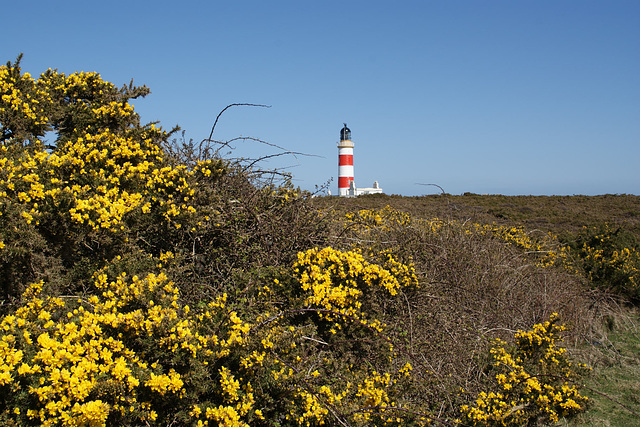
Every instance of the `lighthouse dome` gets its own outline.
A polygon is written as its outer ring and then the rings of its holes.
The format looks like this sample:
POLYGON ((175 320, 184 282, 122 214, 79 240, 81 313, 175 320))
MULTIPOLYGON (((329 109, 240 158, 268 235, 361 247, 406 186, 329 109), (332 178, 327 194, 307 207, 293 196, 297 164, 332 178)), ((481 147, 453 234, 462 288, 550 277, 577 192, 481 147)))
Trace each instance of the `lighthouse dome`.
POLYGON ((351 132, 349 128, 347 127, 346 123, 344 123, 344 127, 341 129, 340 134, 340 140, 342 141, 351 140, 351 132))

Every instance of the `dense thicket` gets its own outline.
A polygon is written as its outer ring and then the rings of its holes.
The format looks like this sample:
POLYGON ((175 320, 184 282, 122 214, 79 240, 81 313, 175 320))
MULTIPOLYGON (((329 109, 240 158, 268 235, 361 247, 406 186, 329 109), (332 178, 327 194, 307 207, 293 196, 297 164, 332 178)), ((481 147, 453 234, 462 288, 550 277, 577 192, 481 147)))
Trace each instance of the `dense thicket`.
MULTIPOLYGON (((153 124, 142 125, 128 101, 149 91, 131 85, 118 89, 95 73, 62 74, 50 69, 36 79, 21 71, 19 61, 0 67, 0 163, 0 285, 3 298, 0 349, 0 420, 7 425, 428 425, 518 425, 556 422, 585 410, 586 401, 575 382, 583 369, 560 344, 563 338, 574 346, 590 337, 601 297, 586 286, 589 278, 612 282, 575 259, 602 258, 563 244, 553 236, 510 226, 415 216, 391 208, 336 211, 318 204, 278 175, 266 175, 240 162, 219 157, 216 141, 190 142, 171 140, 172 134, 153 124)), ((632 294, 634 282, 621 280, 614 288, 632 294)), ((636 251, 631 246, 621 262, 633 261, 636 251)))

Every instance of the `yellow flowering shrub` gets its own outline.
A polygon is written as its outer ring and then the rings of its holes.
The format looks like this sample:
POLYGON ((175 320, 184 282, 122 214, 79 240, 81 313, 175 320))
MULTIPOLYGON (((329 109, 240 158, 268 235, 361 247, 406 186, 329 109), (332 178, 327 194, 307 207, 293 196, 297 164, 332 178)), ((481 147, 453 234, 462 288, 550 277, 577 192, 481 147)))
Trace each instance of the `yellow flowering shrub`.
POLYGON ((226 294, 197 311, 180 303, 178 290, 163 274, 129 278, 125 273, 111 280, 103 272, 95 274, 95 286, 102 293, 88 298, 56 298, 44 296, 42 282, 34 284, 25 292, 22 306, 13 314, 5 316, 0 323, 0 398, 1 418, 6 423, 12 420, 21 425, 116 425, 148 423, 158 420, 195 424, 209 420, 235 420, 230 425, 246 425, 254 417, 251 385, 242 378, 232 373, 226 364, 234 362, 228 356, 245 343, 250 326, 226 306, 226 294), (193 410, 195 404, 204 409, 199 412, 193 410))
POLYGON ((391 254, 387 254, 386 260, 391 268, 387 269, 380 265, 367 262, 359 251, 342 252, 329 247, 322 249, 315 249, 299 253, 297 262, 293 266, 296 277, 300 284, 303 291, 309 291, 304 304, 315 306, 353 316, 357 316, 361 313, 362 307, 361 297, 365 294, 381 289, 385 291, 391 296, 396 295, 401 286, 417 286, 417 279, 411 267, 397 262, 391 254))
MULTIPOLYGON (((139 141, 106 131, 98 134, 87 134, 63 145, 50 155, 43 149, 33 152, 24 150, 19 152, 11 147, 1 146, 3 170, 0 174, 0 202, 3 206, 19 204, 22 208, 21 216, 25 222, 39 224, 43 215, 67 215, 71 222, 80 225, 86 224, 90 229, 120 230, 123 225, 123 218, 131 211, 145 213, 156 207, 167 221, 172 221, 182 213, 193 209, 187 201, 195 191, 187 184, 188 174, 184 167, 172 167, 164 161, 161 149, 149 138, 139 141)), ((148 131, 156 132, 152 125, 148 131)))
POLYGON ((569 242, 570 253, 576 258, 577 269, 597 286, 616 292, 636 300, 640 299, 640 252, 638 248, 638 243, 633 237, 619 228, 614 228, 607 224, 599 227, 584 228, 574 241, 569 242))
POLYGON ((515 334, 515 347, 510 350, 504 341, 498 340, 491 351, 494 360, 493 369, 496 386, 494 390, 480 393, 472 405, 463 405, 461 409, 465 423, 476 426, 516 426, 529 425, 535 421, 557 423, 561 417, 568 418, 586 410, 587 397, 581 395, 574 381, 580 370, 584 370, 584 366, 574 365, 570 362, 565 349, 558 346, 561 339, 560 334, 565 329, 565 325, 558 325, 558 314, 553 314, 549 320, 535 325, 528 331, 520 331, 515 334))
POLYGON ((50 99, 45 91, 38 87, 35 81, 29 73, 22 73, 19 64, 21 57, 19 57, 15 64, 8 63, 0 67, 0 141, 12 138, 25 139, 30 138, 34 134, 41 135, 47 130, 49 122, 49 113, 50 99))
MULTIPOLYGON (((49 297, 43 282, 32 284, 23 295, 21 307, 1 319, 0 328, 0 419, 6 423, 49 425, 130 425, 174 422, 189 425, 323 425, 341 421, 360 426, 376 422, 394 425, 408 417, 401 402, 402 385, 412 369, 409 363, 393 363, 397 355, 382 334, 383 327, 357 302, 363 290, 378 288, 392 298, 407 279, 365 261, 360 254, 324 248, 301 253, 292 270, 294 283, 302 293, 288 303, 289 313, 263 312, 249 324, 231 307, 226 294, 193 308, 180 301, 180 292, 164 273, 135 276, 98 271, 93 277, 94 295, 83 297, 49 297), (332 272, 335 285, 314 275, 318 265, 332 272), (341 331, 337 335, 325 328, 326 324, 341 331), (372 362, 388 371, 380 371, 368 365, 372 362), (362 348, 363 338, 370 349, 362 348)), ((159 261, 169 263, 174 255, 165 252, 159 261)))
POLYGON ((549 233, 535 236, 521 226, 510 226, 453 221, 448 222, 437 218, 427 220, 423 219, 419 220, 413 219, 406 213, 396 210, 387 205, 382 209, 365 209, 352 213, 347 213, 345 227, 349 230, 364 237, 371 231, 388 232, 395 229, 407 230, 413 228, 419 228, 431 233, 442 233, 451 232, 450 227, 462 227, 468 235, 493 236, 522 250, 526 253, 536 257, 540 266, 550 266, 567 260, 566 248, 557 242, 557 237, 549 233))
POLYGON ((452 229, 462 228, 468 236, 493 236, 521 250, 526 254, 536 259, 538 265, 545 267, 566 263, 568 259, 566 247, 558 243, 557 237, 549 233, 536 236, 521 226, 507 226, 492 224, 484 224, 453 221, 445 221, 437 218, 416 220, 411 218, 408 214, 394 209, 387 205, 382 209, 365 209, 352 213, 347 213, 345 227, 350 235, 355 235, 359 239, 371 239, 373 232, 390 237, 388 233, 393 232, 404 233, 412 229, 418 229, 435 234, 449 233, 457 231, 452 229))
POLYGON ((145 87, 136 87, 131 84, 120 89, 111 83, 103 80, 97 72, 78 72, 68 75, 49 69, 35 79, 28 73, 22 73, 20 65, 21 54, 14 64, 10 62, 0 67, 0 142, 9 142, 15 144, 35 144, 42 139, 47 131, 54 131, 57 139, 51 146, 70 141, 87 133, 98 134, 108 130, 121 135, 131 137, 140 130, 139 116, 134 112, 129 100, 149 94, 149 89, 145 87))
POLYGON ((153 124, 142 125, 128 100, 148 94, 148 88, 130 86, 119 89, 93 72, 79 72, 68 75, 49 69, 35 81, 28 73, 22 74, 19 64, 0 67, 3 100, 0 104, 0 265, 1 272, 0 287, 5 295, 18 296, 27 282, 36 278, 38 269, 57 272, 72 269, 89 254, 97 255, 93 261, 95 268, 122 251, 133 236, 155 254, 172 248, 172 233, 185 226, 184 232, 194 232, 184 224, 193 222, 198 207, 204 205, 207 211, 209 200, 196 201, 202 191, 198 185, 212 186, 227 171, 227 164, 220 159, 197 160, 188 165, 176 163, 164 150, 170 133, 153 124), (55 133, 56 141, 46 143, 43 138, 46 130, 55 133), (30 110, 22 104, 28 101, 30 110), (18 99, 22 106, 16 110, 18 99))
POLYGON ((394 227, 402 227, 411 225, 411 217, 407 214, 397 210, 388 205, 381 209, 363 209, 353 213, 346 213, 347 226, 353 228, 359 232, 375 229, 379 229, 386 232, 394 227))
MULTIPOLYGON (((391 323, 396 346, 410 354, 421 354, 414 358, 407 356, 422 384, 411 384, 418 390, 422 411, 427 414, 440 410, 450 414, 462 411, 462 424, 487 425, 501 425, 503 417, 511 425, 526 425, 529 419, 551 420, 560 417, 569 417, 585 409, 574 382, 582 368, 573 366, 569 376, 556 379, 566 374, 561 361, 567 359, 564 350, 556 348, 545 357, 528 354, 513 361, 520 368, 518 380, 527 379, 531 388, 540 383, 541 395, 507 383, 508 392, 498 383, 503 377, 485 379, 482 357, 490 345, 478 344, 489 335, 503 336, 505 330, 521 328, 524 312, 528 318, 531 309, 560 310, 575 322, 575 314, 561 305, 560 300, 548 302, 557 296, 562 297, 562 285, 548 291, 548 283, 554 283, 556 275, 563 276, 564 285, 579 298, 584 294, 579 280, 568 278, 565 268, 571 261, 569 250, 560 243, 555 235, 527 231, 524 227, 479 224, 468 221, 423 220, 414 218, 404 224, 390 220, 378 210, 365 210, 355 214, 348 214, 343 231, 336 233, 345 243, 360 247, 367 244, 366 254, 400 253, 404 259, 415 259, 421 285, 414 291, 405 291, 406 305, 398 309, 398 318, 386 317, 386 323, 391 323), (556 401, 549 405, 541 404, 552 394, 556 401), (545 367, 535 365, 541 359, 545 360, 545 367), (551 355, 556 355, 560 365, 556 365, 551 355), (469 402, 468 396, 474 396, 474 402, 469 402), (527 406, 518 413, 519 405, 527 406), (449 351, 453 354, 438 354, 449 351)), ((514 366, 497 365, 492 368, 518 372, 514 366)), ((499 348, 510 355, 514 350, 501 341, 499 348)), ((555 334, 553 340, 559 341, 559 335, 555 334)))
POLYGON ((522 226, 511 226, 480 224, 474 223, 469 225, 475 229, 474 231, 483 234, 490 234, 502 240, 507 243, 516 247, 537 260, 537 265, 544 267, 548 267, 557 264, 562 264, 567 261, 566 247, 557 243, 557 237, 550 233, 547 233, 540 236, 535 236, 522 226))
POLYGON ((300 252, 290 274, 282 274, 268 286, 263 286, 259 297, 266 302, 267 311, 263 311, 256 319, 254 328, 259 335, 249 338, 254 340, 253 352, 242 358, 241 366, 249 372, 269 371, 259 386, 269 389, 269 395, 274 402, 261 408, 264 417, 283 418, 287 425, 333 425, 337 423, 352 425, 388 424, 394 425, 407 423, 416 416, 405 411, 411 404, 402 397, 411 369, 411 364, 399 358, 391 342, 385 335, 385 324, 376 318, 384 313, 382 308, 373 303, 377 298, 395 299, 403 288, 417 285, 411 266, 400 265, 389 253, 385 257, 394 270, 387 269, 383 265, 368 261, 358 251, 342 251, 328 247, 322 249, 316 248, 300 252))

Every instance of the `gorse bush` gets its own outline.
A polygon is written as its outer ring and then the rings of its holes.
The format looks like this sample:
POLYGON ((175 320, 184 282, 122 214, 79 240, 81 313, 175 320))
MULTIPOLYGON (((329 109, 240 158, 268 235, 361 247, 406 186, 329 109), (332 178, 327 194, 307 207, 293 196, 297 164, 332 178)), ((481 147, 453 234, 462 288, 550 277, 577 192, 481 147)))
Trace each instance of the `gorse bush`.
POLYGON ((606 224, 599 227, 584 228, 568 245, 577 262, 577 266, 590 281, 602 288, 630 298, 635 301, 640 300, 640 254, 637 241, 634 237, 620 228, 614 228, 606 224))
MULTIPOLYGON (((396 412, 398 404, 403 406, 402 387, 411 368, 410 364, 399 359, 385 333, 385 326, 376 317, 383 312, 372 304, 371 293, 388 298, 396 296, 401 287, 417 285, 408 265, 402 273, 397 269, 393 271, 367 261, 357 252, 342 252, 331 248, 313 249, 300 253, 290 272, 273 281, 272 285, 264 287, 261 293, 266 311, 257 318, 262 357, 261 363, 271 359, 278 371, 273 373, 273 378, 296 389, 297 401, 290 401, 291 405, 306 408, 304 414, 295 418, 284 414, 284 419, 293 421, 293 425, 336 423, 366 425, 373 422, 395 424, 409 421, 405 414, 396 412)), ((268 394, 276 396, 290 394, 281 389, 268 394)), ((278 413, 272 413, 272 419, 278 420, 278 413)))
POLYGON ((494 391, 480 393, 473 405, 463 405, 461 409, 464 417, 472 426, 515 426, 530 425, 543 421, 547 423, 557 423, 560 417, 568 417, 584 411, 588 399, 581 395, 574 382, 585 367, 578 365, 574 367, 566 358, 566 350, 557 346, 565 326, 557 324, 558 316, 553 314, 547 322, 534 325, 531 331, 520 331, 515 335, 516 341, 514 348, 510 350, 505 342, 498 340, 491 350, 494 361, 492 368, 495 373, 496 386, 494 391))
MULTIPOLYGON (((3 422, 24 425, 134 425, 145 422, 235 425, 314 425, 340 421, 352 425, 375 423, 398 424, 431 420, 428 415, 410 416, 397 410, 416 411, 403 396, 412 367, 408 362, 399 367, 400 359, 386 338, 371 346, 371 340, 385 329, 378 322, 364 319, 356 287, 350 292, 317 274, 318 266, 328 267, 352 286, 378 287, 392 296, 403 281, 411 287, 412 277, 395 277, 386 270, 367 263, 354 254, 314 250, 300 257, 292 272, 301 293, 299 302, 289 301, 290 312, 263 313, 254 324, 244 322, 228 307, 226 294, 202 307, 193 309, 180 303, 178 290, 163 274, 129 278, 123 273, 111 280, 101 271, 94 275, 96 289, 103 292, 86 299, 43 297, 42 283, 32 285, 25 293, 23 306, 2 320, 0 383, 3 390, 3 422), (372 355, 358 347, 359 341, 366 336, 372 355), (385 372, 370 368, 372 362, 385 372)), ((548 413, 554 418, 557 405, 564 409, 560 414, 566 416, 581 410, 582 398, 574 387, 550 385, 570 378, 570 369, 563 350, 555 347, 560 329, 552 320, 515 336, 523 357, 511 358, 500 345, 494 351, 497 367, 506 366, 509 376, 495 375, 504 390, 519 389, 519 399, 490 403, 516 412, 513 419, 521 419, 522 398, 537 402, 539 410, 526 410, 530 417, 548 413), (532 377, 520 366, 534 361, 549 378, 532 377)), ((487 420, 480 411, 461 407, 472 420, 487 420)), ((484 393, 476 404, 482 409, 484 393)), ((488 398, 502 398, 502 394, 490 394, 488 398)))
POLYGON ((528 232, 523 228, 415 217, 394 209, 360 209, 345 215, 314 207, 309 194, 293 187, 287 177, 266 174, 244 162, 220 157, 216 141, 169 141, 172 134, 153 124, 142 125, 129 100, 150 93, 147 88, 130 85, 119 89, 93 72, 66 75, 50 69, 36 79, 20 71, 19 61, 0 67, 0 278, 3 316, 0 325, 0 421, 5 425, 222 425, 226 426, 369 425, 499 425, 557 421, 585 410, 585 400, 573 383, 579 373, 559 344, 561 332, 574 341, 588 333, 590 300, 580 279, 563 267, 571 258, 552 235, 528 232), (574 329, 564 333, 555 312, 574 329), (43 140, 52 131, 55 142, 43 140))
MULTIPOLYGON (((341 287, 314 274, 318 267, 332 265, 349 286, 379 287, 392 296, 407 278, 394 276, 384 269, 368 263, 356 254, 314 250, 301 257, 292 270, 294 281, 301 292, 299 302, 289 301, 290 312, 263 313, 252 323, 245 322, 228 306, 226 293, 201 307, 192 308, 180 302, 178 289, 162 273, 130 278, 124 272, 111 280, 105 272, 94 274, 95 287, 100 293, 87 298, 46 297, 41 283, 31 285, 24 295, 22 306, 2 320, 0 379, 2 417, 5 424, 37 425, 133 425, 148 422, 191 424, 249 425, 318 424, 340 419, 355 424, 378 420, 393 423, 405 418, 396 414, 384 415, 385 407, 396 407, 401 379, 412 369, 407 363, 395 373, 372 370, 355 350, 348 365, 340 365, 341 379, 337 380, 330 373, 338 359, 336 352, 348 351, 358 340, 357 335, 369 336, 383 329, 374 319, 366 319, 358 301, 358 291, 351 292, 351 300, 345 299, 341 287), (334 337, 338 330, 340 339, 353 338, 346 343, 334 337), (329 321, 331 329, 323 327, 329 321)), ((389 368, 391 364, 380 355, 393 354, 386 339, 371 348, 379 357, 379 368, 389 368)))
POLYGON ((577 335, 587 330, 593 315, 588 308, 591 302, 580 280, 565 269, 566 251, 547 233, 528 233, 521 228, 456 221, 413 218, 387 207, 381 210, 361 210, 348 214, 343 233, 335 233, 337 240, 334 245, 349 244, 366 247, 368 253, 393 252, 396 258, 411 261, 419 283, 418 287, 403 288, 401 298, 394 302, 387 302, 384 320, 389 326, 388 331, 402 355, 413 367, 413 378, 418 379, 409 394, 419 407, 429 409, 431 414, 446 411, 451 414, 458 414, 462 405, 469 405, 468 399, 492 389, 495 379, 488 373, 492 364, 489 355, 496 339, 512 343, 517 330, 527 330, 533 324, 543 323, 555 312, 572 325, 572 340, 582 339, 577 335))
MULTIPOLYGON (((35 82, 27 75, 18 80, 32 83, 11 96, 32 100, 23 92, 38 89, 47 102, 38 122, 20 122, 14 115, 3 116, 2 254, 5 297, 14 297, 30 280, 43 278, 29 287, 3 320, 2 407, 5 423, 58 425, 163 423, 247 425, 318 424, 340 419, 363 422, 391 419, 380 407, 394 405, 399 385, 391 378, 407 376, 409 365, 389 371, 390 343, 378 335, 382 327, 371 314, 361 310, 362 292, 378 289, 391 295, 411 281, 408 269, 386 256, 392 271, 367 262, 359 254, 321 251, 318 255, 295 255, 316 235, 322 215, 301 205, 304 196, 289 187, 254 187, 247 172, 216 157, 191 161, 175 150, 169 156, 163 148, 169 135, 153 125, 141 126, 126 99, 134 89, 117 90, 93 73, 77 73, 68 77, 49 70, 35 82), (290 289, 271 283, 289 297, 274 307, 289 309, 271 320, 274 308, 266 284, 248 291, 252 301, 239 296, 236 281, 270 266, 284 267, 288 258, 290 273, 277 273, 290 289), (339 298, 336 284, 326 296, 316 278, 301 271, 331 264, 353 293, 348 301, 339 298), (338 352, 350 352, 352 364, 338 366, 344 374, 339 382, 331 378, 338 352), (48 148, 40 139, 46 131, 57 130, 56 147, 48 148), (294 239, 280 224, 313 230, 294 239), (334 344, 318 352, 316 347, 328 345, 334 335, 359 338, 334 344), (374 369, 362 354, 375 355, 379 369, 374 369), (357 347, 370 335, 367 353, 357 347), (25 244, 35 235, 37 246, 25 244), (111 96, 93 96, 94 90, 111 96), (227 308, 245 301, 237 310, 227 308)), ((18 64, 2 67, 7 88, 19 72, 18 64)))
POLYGON ((172 167, 163 156, 159 145, 171 135, 152 124, 141 126, 128 100, 148 93, 148 89, 132 87, 117 89, 110 83, 103 81, 97 73, 75 73, 69 76, 48 69, 36 81, 27 74, 21 74, 19 63, 1 66, 2 102, 0 109, 2 168, 0 174, 0 240, 2 244, 2 291, 5 296, 17 296, 26 280, 58 277, 63 271, 72 269, 79 260, 113 258, 126 240, 129 228, 135 228, 135 215, 141 213, 155 215, 176 226, 180 226, 180 217, 193 211, 188 202, 194 190, 188 187, 185 167, 172 167), (48 130, 56 133, 56 147, 45 146, 43 136, 48 130))
MULTIPOLYGON (((293 189, 253 186, 248 173, 240 166, 210 155, 196 159, 184 149, 176 149, 168 140, 171 134, 152 124, 142 126, 128 101, 132 97, 145 95, 149 89, 132 87, 117 89, 94 73, 75 73, 69 76, 48 70, 36 81, 26 75, 17 80, 33 82, 20 90, 11 89, 20 73, 19 64, 2 66, 7 95, 3 95, 2 120, 3 139, 0 178, 0 263, 2 292, 5 297, 17 297, 29 281, 47 279, 73 292, 91 285, 82 279, 118 255, 138 251, 157 255, 165 251, 178 252, 192 267, 180 270, 179 286, 185 286, 216 273, 220 282, 230 282, 227 291, 235 287, 234 274, 250 264, 272 265, 292 260, 297 251, 322 242, 322 221, 315 211, 305 207, 301 194, 293 189), (11 103, 15 96, 45 107, 47 121, 40 127, 27 128, 18 120, 11 103), (47 149, 41 138, 49 129, 57 133, 56 150, 47 149), (112 116, 105 120, 105 110, 112 116)), ((198 292, 194 287, 184 295, 196 300, 211 283, 205 283, 198 292)))
POLYGON ((6 316, 0 326, 3 330, 3 377, 1 383, 4 389, 2 402, 5 423, 53 425, 101 425, 107 422, 114 425, 135 424, 158 419, 184 421, 189 418, 189 410, 195 403, 208 404, 208 418, 220 420, 237 420, 250 412, 253 401, 246 385, 243 390, 224 364, 233 347, 242 344, 250 327, 226 308, 224 295, 208 304, 207 308, 196 313, 189 311, 189 307, 178 304, 178 292, 163 274, 128 278, 124 273, 110 282, 105 274, 100 273, 96 275, 96 288, 102 291, 102 295, 95 295, 86 300, 42 297, 42 283, 34 284, 26 291, 24 305, 13 315, 6 316), (219 383, 201 382, 207 379, 205 367, 221 376, 219 383))

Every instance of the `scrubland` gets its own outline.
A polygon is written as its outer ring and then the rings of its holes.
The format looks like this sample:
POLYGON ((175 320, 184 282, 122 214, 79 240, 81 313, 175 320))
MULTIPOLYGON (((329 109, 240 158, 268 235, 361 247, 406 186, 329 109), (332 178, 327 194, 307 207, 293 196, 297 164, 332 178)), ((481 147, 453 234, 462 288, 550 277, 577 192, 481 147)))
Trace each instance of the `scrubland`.
POLYGON ((95 73, 62 74, 50 69, 36 79, 20 70, 19 61, 0 67, 0 165, 0 421, 4 425, 175 425, 272 426, 445 425, 450 426, 551 425, 632 425, 638 416, 638 370, 639 231, 640 199, 626 195, 553 197, 453 196, 445 194, 413 198, 382 195, 349 199, 318 197, 293 187, 288 176, 259 169, 260 162, 220 156, 229 143, 209 139, 195 143, 153 124, 143 125, 128 101, 147 94, 149 89, 129 85, 119 89, 95 73), (44 141, 53 132, 54 144, 44 141))

